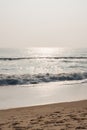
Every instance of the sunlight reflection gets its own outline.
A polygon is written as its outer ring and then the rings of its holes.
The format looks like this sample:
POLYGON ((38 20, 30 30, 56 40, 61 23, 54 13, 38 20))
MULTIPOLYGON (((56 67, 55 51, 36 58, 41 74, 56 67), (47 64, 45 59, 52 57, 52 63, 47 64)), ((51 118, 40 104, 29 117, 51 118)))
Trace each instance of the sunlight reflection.
POLYGON ((63 52, 64 54, 65 48, 52 48, 44 47, 40 47, 38 48, 33 48, 31 52, 29 48, 28 50, 27 48, 27 52, 29 55, 30 57, 30 53, 34 54, 32 55, 39 57, 37 56, 41 57, 45 57, 52 56, 53 57, 60 56, 63 52))

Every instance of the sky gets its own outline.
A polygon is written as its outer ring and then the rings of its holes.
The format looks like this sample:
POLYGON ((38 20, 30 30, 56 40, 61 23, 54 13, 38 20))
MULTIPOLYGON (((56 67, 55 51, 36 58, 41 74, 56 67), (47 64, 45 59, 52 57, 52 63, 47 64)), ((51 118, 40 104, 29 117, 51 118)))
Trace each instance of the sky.
POLYGON ((0 0, 0 47, 10 47, 18 48, 23 47, 87 47, 87 0, 0 0))

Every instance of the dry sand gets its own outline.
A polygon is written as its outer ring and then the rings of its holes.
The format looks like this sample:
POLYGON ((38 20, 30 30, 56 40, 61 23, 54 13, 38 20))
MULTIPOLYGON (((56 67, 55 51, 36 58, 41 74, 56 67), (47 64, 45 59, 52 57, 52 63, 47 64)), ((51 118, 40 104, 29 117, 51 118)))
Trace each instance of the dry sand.
POLYGON ((87 101, 77 101, 79 102, 63 103, 53 104, 49 105, 39 106, 30 107, 22 108, 18 108, 6 110, 0 110, 0 130, 85 130, 83 129, 87 130, 87 101))

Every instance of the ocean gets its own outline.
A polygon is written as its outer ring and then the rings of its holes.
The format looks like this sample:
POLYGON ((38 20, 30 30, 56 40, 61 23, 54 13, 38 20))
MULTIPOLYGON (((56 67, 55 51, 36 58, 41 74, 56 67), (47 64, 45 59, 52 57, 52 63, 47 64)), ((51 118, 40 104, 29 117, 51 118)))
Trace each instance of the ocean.
POLYGON ((0 51, 0 109, 4 109, 17 107, 30 106, 45 104, 70 101, 82 100, 87 99, 87 49, 85 48, 78 49, 72 48, 27 48, 23 49, 1 48, 0 51))
POLYGON ((75 81, 76 83, 79 81, 83 82, 85 80, 86 83, 87 75, 87 49, 78 49, 60 48, 31 48, 29 49, 0 49, 0 86, 17 85, 22 85, 35 84, 44 83, 53 82, 70 81, 68 82, 75 81))

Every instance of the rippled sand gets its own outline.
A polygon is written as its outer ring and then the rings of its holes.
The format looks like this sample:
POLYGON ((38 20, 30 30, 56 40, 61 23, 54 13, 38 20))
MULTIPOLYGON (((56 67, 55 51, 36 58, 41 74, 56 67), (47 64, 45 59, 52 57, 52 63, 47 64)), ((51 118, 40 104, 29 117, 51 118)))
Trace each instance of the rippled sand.
POLYGON ((19 108, 12 109, 6 110, 0 110, 0 130, 80 130, 86 129, 87 130, 87 101, 85 100, 86 101, 82 101, 67 103, 61 103, 48 105, 38 106, 31 107, 19 108))

